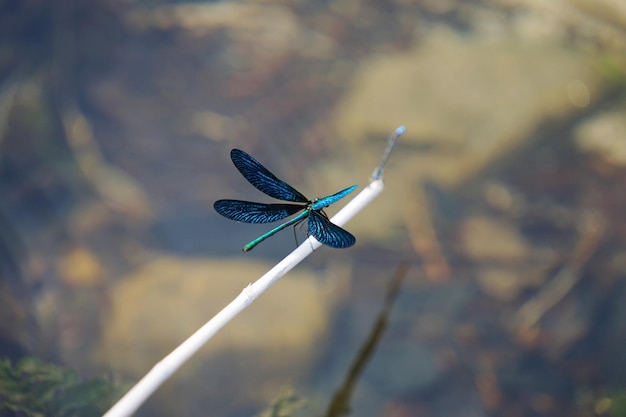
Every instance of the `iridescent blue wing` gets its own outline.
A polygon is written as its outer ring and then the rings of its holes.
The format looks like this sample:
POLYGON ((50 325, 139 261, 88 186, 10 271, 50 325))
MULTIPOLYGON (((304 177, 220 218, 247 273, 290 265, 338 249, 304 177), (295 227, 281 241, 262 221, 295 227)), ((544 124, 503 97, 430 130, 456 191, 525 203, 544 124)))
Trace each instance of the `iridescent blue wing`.
POLYGON ((214 209, 221 215, 231 220, 248 223, 271 223, 288 217, 306 208, 306 205, 288 204, 264 204, 260 203, 236 200, 219 200, 214 203, 214 209))
POLYGON ((251 184, 259 190, 267 195, 280 200, 306 203, 309 201, 305 196, 283 181, 279 179, 251 156, 242 150, 234 149, 231 152, 231 158, 235 166, 246 179, 251 184))
POLYGON ((325 245, 335 248, 346 248, 354 245, 356 239, 352 234, 340 227, 332 223, 323 215, 317 211, 312 210, 309 215, 308 220, 308 225, 309 233, 315 237, 320 242, 325 245))

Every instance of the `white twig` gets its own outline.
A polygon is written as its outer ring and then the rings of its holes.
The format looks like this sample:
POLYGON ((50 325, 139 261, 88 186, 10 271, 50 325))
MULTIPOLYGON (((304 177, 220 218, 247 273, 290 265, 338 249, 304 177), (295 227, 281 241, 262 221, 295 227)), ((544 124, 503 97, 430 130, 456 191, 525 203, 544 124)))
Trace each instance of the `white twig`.
MULTIPOLYGON (((157 364, 109 410, 102 417, 124 417, 129 416, 139 408, 147 398, 216 333, 233 318, 248 306, 275 282, 322 245, 311 235, 295 250, 255 282, 246 287, 235 299, 191 336, 157 364)), ((380 165, 376 170, 369 185, 353 199, 330 220, 341 227, 346 223, 383 191, 384 185, 382 179, 383 169, 392 147, 399 136, 405 132, 404 127, 399 127, 389 138, 387 148, 380 165)))

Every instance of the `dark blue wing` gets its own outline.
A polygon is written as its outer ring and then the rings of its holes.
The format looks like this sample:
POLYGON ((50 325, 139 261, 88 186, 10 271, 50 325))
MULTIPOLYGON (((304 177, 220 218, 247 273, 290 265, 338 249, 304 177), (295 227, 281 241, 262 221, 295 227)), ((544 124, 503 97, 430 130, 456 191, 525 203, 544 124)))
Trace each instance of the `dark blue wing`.
POLYGON ((308 225, 309 233, 315 237, 320 242, 325 245, 335 248, 346 248, 354 245, 356 239, 352 234, 340 227, 332 223, 324 216, 317 211, 312 210, 309 215, 308 225))
POLYGON ((242 150, 236 149, 231 149, 231 158, 235 166, 246 179, 250 183, 259 190, 267 195, 280 200, 305 203, 309 201, 305 196, 283 181, 279 179, 251 156, 242 150))
POLYGON ((232 220, 247 223, 271 223, 288 217, 306 208, 306 205, 286 204, 264 204, 260 203, 236 200, 219 200, 214 203, 214 209, 221 215, 232 220))

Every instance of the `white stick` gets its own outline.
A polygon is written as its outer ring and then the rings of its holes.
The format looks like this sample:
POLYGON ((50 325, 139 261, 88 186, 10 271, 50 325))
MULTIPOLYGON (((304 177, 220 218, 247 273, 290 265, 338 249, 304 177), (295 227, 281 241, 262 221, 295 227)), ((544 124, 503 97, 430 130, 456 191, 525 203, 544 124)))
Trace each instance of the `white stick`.
MULTIPOLYGON (((102 417, 128 417, 142 405, 148 397, 215 334, 233 318, 246 308, 275 282, 322 245, 311 235, 295 250, 255 282, 249 285, 228 305, 167 356, 158 363, 109 410, 102 417)), ((330 220, 341 227, 380 194, 383 190, 382 172, 388 153, 387 151, 382 162, 373 175, 372 182, 330 220)), ((404 131, 404 127, 396 129, 390 140, 395 135, 394 142, 404 131)))

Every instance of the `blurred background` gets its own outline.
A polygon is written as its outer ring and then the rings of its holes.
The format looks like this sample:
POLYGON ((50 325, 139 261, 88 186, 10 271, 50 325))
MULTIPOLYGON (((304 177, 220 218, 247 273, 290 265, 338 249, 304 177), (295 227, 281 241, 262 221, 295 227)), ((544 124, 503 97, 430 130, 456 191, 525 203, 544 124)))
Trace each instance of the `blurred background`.
MULTIPOLYGON (((272 226, 234 223, 214 213, 213 201, 224 198, 271 202, 242 178, 229 159, 230 148, 242 148, 310 198, 328 195, 355 183, 365 188, 390 132, 402 123, 408 128, 387 165, 385 193, 345 227, 358 238, 355 246, 346 250, 320 248, 220 333, 150 399, 137 416, 249 416, 261 412, 288 386, 308 402, 301 415, 320 415, 370 331, 396 267, 406 261, 410 265, 386 331, 353 394, 353 416, 626 416, 626 3, 622 0, 334 0, 181 1, 151 0, 1 0, 0 9, 0 355, 14 361, 28 355, 78 371, 83 379, 102 374, 130 384, 296 246, 292 231, 283 231, 245 255, 240 248, 272 226)), ((332 215, 344 201, 326 210, 332 215)))

